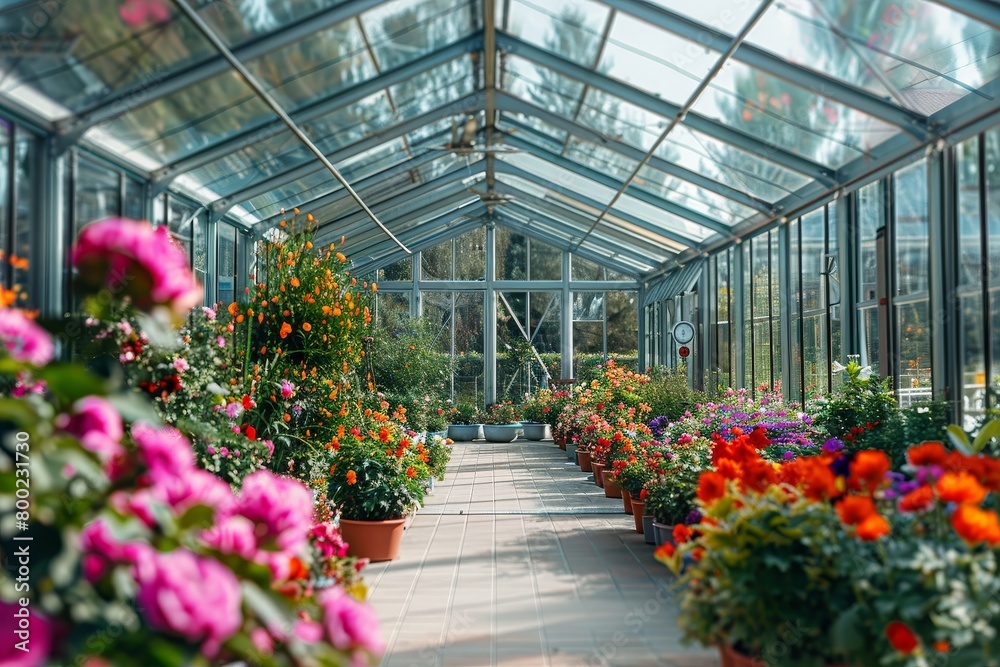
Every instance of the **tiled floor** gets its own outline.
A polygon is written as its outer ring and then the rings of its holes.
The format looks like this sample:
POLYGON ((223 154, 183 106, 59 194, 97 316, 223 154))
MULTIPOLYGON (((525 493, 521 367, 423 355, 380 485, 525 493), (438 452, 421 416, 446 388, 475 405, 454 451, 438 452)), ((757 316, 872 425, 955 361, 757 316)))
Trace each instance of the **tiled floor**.
POLYGON ((554 444, 519 441, 511 444, 456 444, 445 482, 439 484, 404 535, 401 557, 394 562, 370 565, 365 576, 372 590, 371 601, 381 617, 388 648, 382 667, 478 667, 491 665, 545 667, 717 667, 716 654, 680 645, 676 622, 677 608, 668 571, 652 558, 652 551, 623 512, 621 499, 608 499, 554 444))

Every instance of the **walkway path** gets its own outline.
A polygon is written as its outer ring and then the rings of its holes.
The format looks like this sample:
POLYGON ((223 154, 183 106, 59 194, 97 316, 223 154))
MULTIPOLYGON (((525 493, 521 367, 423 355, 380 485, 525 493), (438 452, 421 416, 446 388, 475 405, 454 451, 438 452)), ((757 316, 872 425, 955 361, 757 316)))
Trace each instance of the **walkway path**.
POLYGON ((669 572, 652 558, 652 551, 623 512, 621 500, 609 499, 552 444, 518 441, 512 444, 456 443, 445 483, 439 484, 404 536, 400 559, 389 563, 373 564, 365 571, 373 605, 381 617, 388 648, 382 667, 475 667, 496 665, 515 667, 718 667, 715 653, 680 646, 669 572))

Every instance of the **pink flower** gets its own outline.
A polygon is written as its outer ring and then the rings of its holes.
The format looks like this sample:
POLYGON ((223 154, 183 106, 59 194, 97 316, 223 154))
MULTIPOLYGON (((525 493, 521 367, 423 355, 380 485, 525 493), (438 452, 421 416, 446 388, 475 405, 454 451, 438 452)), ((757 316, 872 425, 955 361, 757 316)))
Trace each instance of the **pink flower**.
POLYGON ((269 454, 269 456, 273 456, 274 452, 274 445, 273 441, 269 440, 262 440, 263 444, 267 447, 269 454))
POLYGON ((170 18, 170 8, 158 0, 125 0, 119 7, 119 14, 124 23, 132 27, 138 27, 148 22, 153 24, 166 23, 170 18))
POLYGON ((200 557, 184 548, 165 553, 152 551, 135 565, 135 576, 138 587, 136 601, 150 627, 154 629, 177 634, 192 642, 202 642, 201 649, 207 657, 214 657, 224 642, 239 630, 242 624, 240 584, 233 572, 218 561, 200 557))
POLYGON ((313 526, 308 534, 312 540, 313 544, 326 559, 335 557, 342 558, 346 556, 348 547, 347 543, 343 539, 338 529, 332 523, 324 523, 313 526))
POLYGON ((187 361, 183 358, 179 357, 180 358, 175 359, 173 363, 174 369, 179 373, 187 371, 190 367, 187 361))
POLYGON ((357 600, 340 588, 335 587, 326 589, 319 595, 319 602, 323 610, 323 622, 330 642, 337 648, 343 650, 352 650, 359 649, 374 654, 381 654, 386 648, 380 637, 378 615, 371 606, 357 600))
POLYGON ((313 511, 313 496, 311 491, 298 480, 278 476, 267 470, 259 470, 245 478, 239 502, 239 513, 258 524, 256 530, 261 543, 271 540, 280 551, 296 552, 306 541, 313 511))
POLYGON ((200 537, 205 545, 225 554, 235 554, 247 560, 253 560, 258 551, 253 522, 241 516, 230 516, 218 522, 211 529, 201 532, 200 537))
POLYGON ((323 626, 317 622, 300 620, 296 622, 293 631, 295 636, 299 639, 308 644, 314 644, 322 640, 323 632, 323 626))
POLYGON ((250 640, 256 650, 265 655, 272 655, 274 648, 274 641, 269 632, 263 628, 257 627, 252 630, 249 635, 250 640))
POLYGON ((283 398, 287 399, 291 398, 294 393, 295 389, 295 385, 287 380, 281 380, 281 393, 283 398))
POLYGON ((166 478, 181 476, 194 469, 195 460, 191 445, 181 433, 172 427, 157 427, 144 423, 137 423, 132 426, 131 433, 141 459, 149 470, 150 476, 155 482, 166 478))
POLYGON ((77 438, 84 448, 96 454, 102 463, 106 465, 117 459, 125 458, 126 450, 121 443, 124 433, 122 418, 112 404, 105 399, 97 396, 87 396, 74 403, 72 415, 60 414, 56 420, 56 427, 77 438))
POLYGON ((226 344, 226 340, 223 336, 219 335, 216 340, 217 346, 220 348, 224 348, 226 344))
POLYGON ((232 402, 228 403, 225 409, 228 416, 232 419, 237 419, 244 410, 243 405, 237 401, 232 402))
POLYGON ((166 226, 154 228, 148 222, 117 218, 110 218, 87 225, 81 230, 71 256, 72 262, 77 269, 79 283, 93 290, 107 289, 113 294, 130 297, 134 305, 145 312, 159 306, 165 306, 177 316, 182 316, 203 299, 203 292, 190 269, 184 249, 174 243, 166 226))
POLYGON ((36 366, 43 366, 54 358, 54 346, 51 338, 47 332, 26 316, 24 312, 18 309, 5 308, 0 310, 0 341, 7 352, 14 360, 36 366))
POLYGON ((0 599, 0 613, 3 619, 4 641, 0 643, 0 665, 7 667, 38 667, 47 663, 47 659, 52 649, 52 629, 49 621, 33 607, 23 607, 16 603, 9 603, 0 599), (15 645, 23 641, 29 650, 23 652, 15 645))
POLYGON ((192 469, 180 476, 167 478, 158 481, 149 490, 153 498, 169 505, 178 515, 197 505, 204 505, 213 509, 216 521, 233 514, 237 507, 237 501, 229 485, 220 478, 202 469, 192 469))
POLYGON ((213 308, 205 306, 206 307, 202 307, 202 311, 206 318, 211 321, 216 319, 217 315, 216 311, 213 308))
POLYGON ((104 576, 110 566, 121 564, 134 564, 151 549, 146 543, 138 542, 124 542, 115 537, 107 522, 103 517, 99 517, 85 526, 81 532, 79 546, 84 555, 84 574, 88 581, 95 582, 104 576))

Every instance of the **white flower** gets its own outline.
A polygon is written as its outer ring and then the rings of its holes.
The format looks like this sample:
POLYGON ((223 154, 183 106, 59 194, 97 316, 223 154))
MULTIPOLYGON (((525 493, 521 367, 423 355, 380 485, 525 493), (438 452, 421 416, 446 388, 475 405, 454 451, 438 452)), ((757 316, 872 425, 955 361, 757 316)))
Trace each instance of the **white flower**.
POLYGON ((835 372, 841 372, 847 369, 846 368, 846 367, 841 364, 837 361, 834 361, 832 365, 832 371, 835 372))

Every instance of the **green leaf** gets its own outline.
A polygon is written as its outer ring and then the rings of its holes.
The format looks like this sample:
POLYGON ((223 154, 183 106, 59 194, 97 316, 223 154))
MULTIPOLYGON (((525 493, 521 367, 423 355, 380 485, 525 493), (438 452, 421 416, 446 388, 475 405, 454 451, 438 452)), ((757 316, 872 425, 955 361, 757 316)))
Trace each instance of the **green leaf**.
POLYGON ((212 527, 214 516, 214 509, 205 505, 198 504, 186 510, 183 514, 177 521, 178 528, 182 530, 197 529, 206 529, 212 527))
POLYGON ((133 392, 129 393, 109 395, 106 399, 112 404, 122 417, 125 422, 132 423, 141 421, 156 425, 161 424, 161 419, 153 405, 140 394, 133 392))
POLYGON ((103 380, 89 372, 85 367, 76 364, 64 363, 53 363, 36 373, 36 378, 46 382, 49 390, 59 398, 69 403, 89 395, 103 395, 107 392, 103 380))
POLYGON ((968 436, 965 431, 956 425, 952 424, 946 428, 946 432, 950 440, 957 450, 964 454, 969 455, 974 454, 973 445, 970 441, 968 436))
POLYGON ((994 419, 983 425, 972 444, 972 448, 975 453, 981 452, 992 439, 996 438, 1000 438, 1000 419, 994 419))

